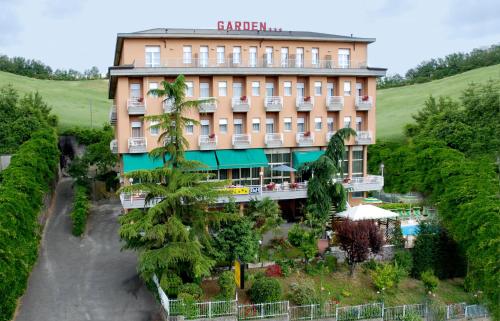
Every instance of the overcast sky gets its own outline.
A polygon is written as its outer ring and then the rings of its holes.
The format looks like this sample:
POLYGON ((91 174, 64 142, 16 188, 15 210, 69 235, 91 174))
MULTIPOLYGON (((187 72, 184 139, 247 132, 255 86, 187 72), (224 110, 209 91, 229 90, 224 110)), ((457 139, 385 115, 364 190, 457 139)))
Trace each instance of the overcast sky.
POLYGON ((186 1, 154 0, 0 0, 0 54, 38 59, 54 68, 73 68, 81 71, 95 65, 103 72, 112 64, 116 35, 120 32, 130 32, 158 27, 183 28, 216 28, 217 20, 267 21, 268 26, 280 27, 284 30, 302 30, 377 38, 376 42, 369 47, 369 65, 380 67, 387 67, 390 73, 403 73, 423 60, 459 51, 466 51, 500 42, 500 0, 378 0, 366 1, 344 0, 249 0, 245 1, 229 0, 192 0, 186 1))

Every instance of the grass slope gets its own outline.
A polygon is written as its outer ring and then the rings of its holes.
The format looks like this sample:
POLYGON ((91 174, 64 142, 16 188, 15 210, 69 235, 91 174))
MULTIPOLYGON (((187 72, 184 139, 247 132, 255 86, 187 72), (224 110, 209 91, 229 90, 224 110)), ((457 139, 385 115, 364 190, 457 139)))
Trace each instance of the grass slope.
POLYGON ((402 137, 403 133, 403 128, 405 124, 413 122, 411 115, 414 114, 424 106, 424 101, 431 95, 436 96, 449 96, 453 98, 458 98, 466 87, 471 83, 483 83, 491 79, 500 83, 500 64, 477 69, 457 75, 434 81, 427 83, 395 88, 380 90, 377 93, 377 137, 379 140, 398 139, 402 137))
POLYGON ((92 103, 93 117, 93 127, 101 127, 108 119, 109 109, 111 105, 111 101, 107 99, 108 81, 104 80, 64 81, 41 80, 17 75, 0 71, 0 87, 11 83, 21 94, 37 91, 41 94, 45 101, 51 106, 53 111, 59 118, 61 127, 79 126, 84 127, 90 127, 91 121, 89 104, 92 103))

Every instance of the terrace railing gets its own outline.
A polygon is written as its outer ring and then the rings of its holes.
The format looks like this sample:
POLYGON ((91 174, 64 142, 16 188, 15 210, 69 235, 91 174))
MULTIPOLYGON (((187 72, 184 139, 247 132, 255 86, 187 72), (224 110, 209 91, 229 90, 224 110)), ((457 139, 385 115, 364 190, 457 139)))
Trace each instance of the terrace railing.
POLYGON ((279 302, 263 303, 258 304, 254 304, 238 305, 238 320, 251 320, 272 318, 285 316, 288 317, 289 313, 289 301, 283 301, 279 302))

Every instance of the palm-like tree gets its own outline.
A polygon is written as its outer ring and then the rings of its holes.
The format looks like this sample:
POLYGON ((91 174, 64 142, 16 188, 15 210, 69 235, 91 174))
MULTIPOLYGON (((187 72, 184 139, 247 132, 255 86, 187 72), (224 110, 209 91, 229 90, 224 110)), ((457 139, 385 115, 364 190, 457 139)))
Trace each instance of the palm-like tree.
POLYGON ((342 177, 343 173, 342 164, 345 151, 345 141, 357 133, 352 128, 342 128, 333 135, 330 140, 324 155, 307 167, 312 171, 313 175, 308 184, 308 189, 307 194, 308 198, 307 213, 307 218, 310 224, 314 227, 323 230, 329 219, 332 206, 338 211, 344 210, 347 199, 347 194, 341 182, 336 181, 336 177, 342 177))
POLYGON ((260 201, 253 199, 249 202, 247 210, 247 215, 250 216, 255 223, 254 226, 257 232, 262 235, 268 231, 277 229, 284 221, 281 215, 281 210, 278 203, 270 198, 266 197, 260 201))

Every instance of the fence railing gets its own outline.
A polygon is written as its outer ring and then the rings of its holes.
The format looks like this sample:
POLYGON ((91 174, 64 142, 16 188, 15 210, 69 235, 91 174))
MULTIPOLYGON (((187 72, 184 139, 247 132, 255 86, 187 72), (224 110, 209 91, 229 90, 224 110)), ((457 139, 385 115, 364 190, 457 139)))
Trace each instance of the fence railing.
POLYGON ((424 304, 415 304, 411 305, 407 305, 390 307, 384 307, 384 313, 383 317, 384 321, 400 321, 404 320, 407 315, 411 314, 415 314, 423 318, 427 315, 427 306, 424 304))
POLYGON ((248 320, 263 319, 284 316, 289 316, 289 301, 282 301, 280 302, 262 303, 258 304, 254 304, 238 305, 238 320, 248 320))
POLYGON ((312 320, 326 318, 333 318, 336 316, 337 304, 327 302, 323 304, 316 304, 297 306, 291 306, 289 310, 289 320, 312 320))
POLYGON ((238 306, 236 300, 226 301, 218 301, 196 302, 188 303, 181 300, 170 300, 168 302, 169 306, 168 311, 170 312, 169 315, 173 316, 177 316, 181 315, 185 317, 185 319, 195 319, 206 318, 210 319, 216 317, 236 315, 238 306))
POLYGON ((362 305, 341 307, 337 307, 336 312, 336 317, 335 317, 337 321, 347 321, 378 318, 383 318, 384 308, 383 303, 373 303, 371 304, 366 304, 362 305))
POLYGON ((465 308, 465 317, 468 319, 481 318, 489 316, 489 312, 488 311, 484 306, 475 304, 477 305, 466 305, 465 308))

